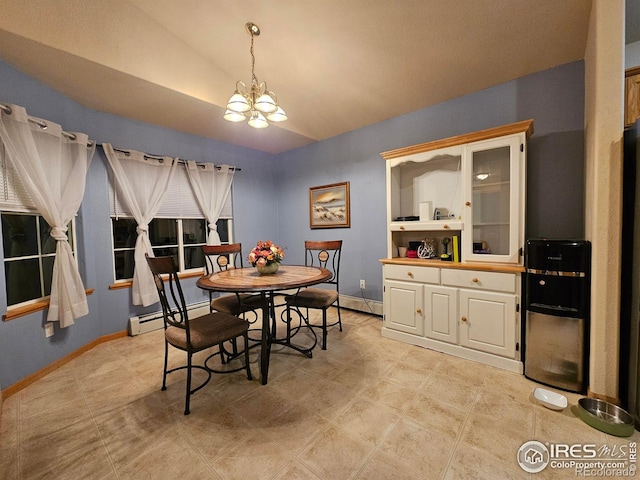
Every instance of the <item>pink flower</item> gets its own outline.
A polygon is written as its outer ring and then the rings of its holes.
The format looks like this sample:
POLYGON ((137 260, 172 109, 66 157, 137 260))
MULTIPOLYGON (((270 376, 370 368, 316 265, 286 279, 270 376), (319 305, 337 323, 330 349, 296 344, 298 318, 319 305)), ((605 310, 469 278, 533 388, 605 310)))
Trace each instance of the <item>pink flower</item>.
POLYGON ((248 261, 252 266, 261 265, 269 265, 275 262, 280 263, 285 256, 282 248, 274 244, 271 240, 265 241, 258 241, 256 247, 253 248, 248 257, 248 261))

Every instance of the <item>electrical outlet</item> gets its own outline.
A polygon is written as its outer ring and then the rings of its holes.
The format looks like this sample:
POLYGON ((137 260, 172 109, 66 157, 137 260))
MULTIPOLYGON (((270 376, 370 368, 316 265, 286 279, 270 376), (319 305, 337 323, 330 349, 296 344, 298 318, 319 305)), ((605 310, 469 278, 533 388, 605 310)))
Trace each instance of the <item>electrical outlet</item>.
POLYGON ((54 335, 54 326, 52 322, 47 322, 44 327, 45 331, 45 338, 48 338, 54 335))
POLYGON ((360 289, 365 289, 366 287, 366 283, 364 279, 360 279, 360 289))

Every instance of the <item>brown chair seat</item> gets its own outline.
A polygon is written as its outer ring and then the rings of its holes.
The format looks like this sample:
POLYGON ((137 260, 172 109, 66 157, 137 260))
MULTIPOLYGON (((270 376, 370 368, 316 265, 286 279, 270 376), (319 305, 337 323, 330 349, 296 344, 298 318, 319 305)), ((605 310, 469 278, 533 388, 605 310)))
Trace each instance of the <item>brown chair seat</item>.
POLYGON ((260 295, 244 294, 234 295, 226 295, 216 298, 211 301, 211 309, 219 312, 226 313, 230 315, 238 315, 261 308, 263 303, 260 295))
POLYGON ((285 301, 292 306, 303 307, 315 309, 321 309, 330 306, 338 300, 339 293, 334 290, 327 290, 316 288, 308 288, 301 291, 296 295, 285 296, 285 301))
MULTIPOLYGON (((196 351, 208 348, 214 346, 231 339, 243 335, 249 326, 248 322, 237 317, 223 313, 211 313, 203 316, 190 320, 190 325, 191 347, 196 351)), ((165 334, 167 341, 175 347, 183 350, 187 350, 187 340, 186 329, 173 326, 166 328, 165 334)))

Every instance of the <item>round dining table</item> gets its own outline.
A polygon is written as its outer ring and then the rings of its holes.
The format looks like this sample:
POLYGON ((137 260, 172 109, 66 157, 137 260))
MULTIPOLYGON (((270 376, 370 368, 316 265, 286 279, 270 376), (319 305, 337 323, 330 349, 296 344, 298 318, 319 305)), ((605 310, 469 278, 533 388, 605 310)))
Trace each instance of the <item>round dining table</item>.
POLYGON ((259 293, 262 297, 262 318, 260 363, 261 379, 262 385, 267 384, 271 345, 275 342, 292 348, 311 356, 311 349, 303 350, 290 343, 289 338, 284 341, 278 341, 275 337, 275 315, 274 294, 282 291, 301 288, 325 282, 331 278, 332 274, 328 269, 298 265, 281 265, 275 274, 262 275, 253 267, 227 269, 200 277, 197 282, 197 286, 208 291, 239 293, 259 293))

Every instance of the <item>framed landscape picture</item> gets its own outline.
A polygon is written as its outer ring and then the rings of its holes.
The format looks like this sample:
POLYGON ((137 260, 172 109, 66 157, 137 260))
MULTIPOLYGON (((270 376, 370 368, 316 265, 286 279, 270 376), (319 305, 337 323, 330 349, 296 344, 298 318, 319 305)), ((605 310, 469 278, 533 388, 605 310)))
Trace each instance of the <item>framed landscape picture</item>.
POLYGON ((349 182, 342 182, 329 185, 314 187, 309 188, 310 220, 310 228, 331 228, 350 227, 350 203, 349 182))

